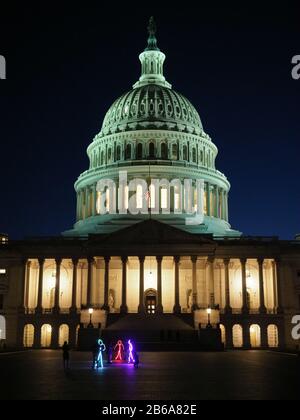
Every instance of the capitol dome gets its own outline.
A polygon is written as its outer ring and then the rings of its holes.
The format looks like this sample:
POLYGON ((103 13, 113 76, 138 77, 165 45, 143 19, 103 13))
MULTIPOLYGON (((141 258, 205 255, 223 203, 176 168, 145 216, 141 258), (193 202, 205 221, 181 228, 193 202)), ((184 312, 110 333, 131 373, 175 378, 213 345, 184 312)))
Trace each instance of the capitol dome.
POLYGON ((171 130, 196 134, 200 134, 203 130, 200 118, 194 106, 181 94, 167 87, 159 85, 153 83, 140 86, 124 94, 114 102, 105 116, 101 131, 102 136, 115 133, 136 130, 154 129, 163 130, 171 130))
POLYGON ((159 221, 192 233, 212 234, 216 237, 240 236, 240 232, 231 229, 228 219, 228 196, 230 184, 225 175, 216 169, 215 163, 218 151, 208 134, 205 133, 198 113, 192 104, 183 95, 172 89, 171 85, 164 77, 163 66, 166 56, 157 47, 156 28, 152 18, 148 26, 149 35, 147 47, 139 56, 141 64, 141 76, 130 91, 119 97, 110 107, 104 118, 101 130, 95 137, 87 149, 89 168, 80 175, 75 183, 75 189, 77 196, 76 221, 73 229, 65 232, 66 236, 86 236, 99 233, 110 233, 142 221, 150 217, 159 221), (187 214, 191 214, 190 209, 197 212, 200 206, 203 210, 204 220, 196 226, 187 224, 187 214), (191 193, 187 201, 184 186, 188 179, 196 193, 191 193), (201 181, 206 189, 201 201, 195 186, 201 181), (128 184, 126 192, 120 182, 120 174, 126 172, 128 184), (158 212, 152 211, 150 196, 158 208, 158 212), (99 180, 106 185, 102 191, 98 190, 99 180), (135 212, 131 211, 129 203, 135 200, 135 212), (139 181, 134 192, 130 183, 139 181), (153 189, 159 180, 159 186, 155 193, 153 189), (146 195, 150 203, 142 204, 145 200, 146 195))

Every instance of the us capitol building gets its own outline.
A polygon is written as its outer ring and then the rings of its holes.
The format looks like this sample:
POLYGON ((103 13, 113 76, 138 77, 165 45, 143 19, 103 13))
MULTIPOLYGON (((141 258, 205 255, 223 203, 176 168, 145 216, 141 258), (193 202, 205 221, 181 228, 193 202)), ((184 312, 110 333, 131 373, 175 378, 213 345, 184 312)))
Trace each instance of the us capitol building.
MULTIPOLYGON (((164 76, 163 67, 165 56, 157 46, 155 22, 151 19, 148 27, 149 35, 147 47, 139 56, 141 63, 141 76, 130 91, 119 97, 108 110, 101 129, 87 149, 89 168, 79 176, 74 185, 77 197, 76 222, 72 228, 56 238, 43 238, 14 241, 4 235, 0 235, 0 341, 10 347, 58 348, 66 340, 75 348, 81 329, 93 328, 105 337, 134 336, 138 342, 171 343, 175 341, 189 343, 208 327, 219 330, 225 348, 280 348, 293 350, 298 343, 291 338, 291 317, 300 312, 300 238, 290 241, 279 240, 275 237, 246 237, 229 225, 228 203, 230 184, 225 175, 216 169, 217 147, 204 131, 198 112, 185 97, 173 89, 164 76), (203 200, 204 218, 200 224, 186 224, 188 204, 179 183, 183 185, 186 179, 204 181, 205 190, 203 200), (119 183, 120 171, 127 174, 128 184, 122 192, 119 183), (97 187, 98 180, 112 180, 101 193, 97 187), (144 211, 145 183, 147 187, 148 211, 144 211), (135 212, 128 212, 129 201, 135 200, 135 212), (160 180, 158 191, 154 191, 152 180, 160 180), (132 179, 139 179, 134 192, 130 185, 132 179)), ((192 200, 195 210, 199 204, 196 189, 192 200)))

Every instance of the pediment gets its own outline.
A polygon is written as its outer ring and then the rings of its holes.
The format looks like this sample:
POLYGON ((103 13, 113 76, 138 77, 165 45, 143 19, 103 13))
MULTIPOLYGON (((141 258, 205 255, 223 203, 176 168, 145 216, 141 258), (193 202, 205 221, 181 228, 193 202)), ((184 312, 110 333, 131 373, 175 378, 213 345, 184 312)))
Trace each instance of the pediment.
MULTIPOLYGON (((210 235, 192 234, 164 223, 149 219, 145 221, 140 222, 116 232, 104 236, 101 235, 101 242, 107 244, 142 244, 172 244, 176 243, 193 244, 213 244, 214 242, 210 235)), ((90 235, 90 240, 97 242, 100 237, 97 235, 90 235)))

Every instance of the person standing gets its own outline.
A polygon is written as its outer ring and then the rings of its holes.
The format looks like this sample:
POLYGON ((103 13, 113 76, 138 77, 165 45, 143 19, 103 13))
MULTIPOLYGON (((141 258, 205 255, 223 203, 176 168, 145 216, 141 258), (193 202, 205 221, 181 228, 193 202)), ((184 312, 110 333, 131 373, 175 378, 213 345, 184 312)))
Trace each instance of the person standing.
POLYGON ((65 341, 62 347, 63 355, 63 364, 64 370, 69 369, 69 361, 70 357, 69 356, 70 348, 67 342, 65 341))

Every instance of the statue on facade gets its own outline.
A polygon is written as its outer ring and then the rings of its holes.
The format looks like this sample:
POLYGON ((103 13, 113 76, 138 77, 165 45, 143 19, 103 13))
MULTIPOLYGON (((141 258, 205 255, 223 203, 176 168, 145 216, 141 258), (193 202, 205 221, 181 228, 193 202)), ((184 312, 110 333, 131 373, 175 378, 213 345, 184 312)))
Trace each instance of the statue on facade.
POLYGON ((192 290, 188 290, 188 312, 192 312, 193 306, 193 297, 192 290))
POLYGON ((114 297, 113 290, 111 290, 109 291, 108 304, 110 312, 114 312, 114 297))

